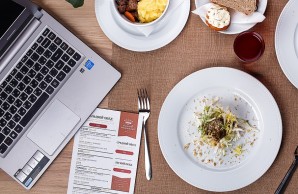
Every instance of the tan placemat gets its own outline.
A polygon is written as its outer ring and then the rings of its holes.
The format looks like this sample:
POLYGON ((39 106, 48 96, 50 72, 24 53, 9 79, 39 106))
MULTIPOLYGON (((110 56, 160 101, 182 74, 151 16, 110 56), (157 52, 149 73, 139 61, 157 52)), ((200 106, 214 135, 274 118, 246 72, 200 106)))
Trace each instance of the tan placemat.
MULTIPOLYGON (((109 95, 109 108, 121 110, 137 112, 137 96, 136 92, 137 88, 146 87, 150 94, 152 105, 152 113, 150 117, 148 125, 149 143, 150 147, 153 171, 153 178, 150 182, 145 179, 144 162, 144 144, 142 139, 135 192, 136 194, 147 193, 161 194, 174 193, 208 193, 208 192, 194 187, 185 182, 176 175, 167 164, 161 152, 158 141, 157 127, 159 112, 163 102, 170 91, 178 82, 186 76, 198 70, 209 67, 218 66, 232 67, 246 71, 233 52, 232 45, 236 35, 226 35, 214 32, 204 25, 198 16, 191 13, 189 19, 182 33, 172 42, 168 45, 162 48, 151 52, 141 53, 129 51, 113 45, 112 65, 122 72, 122 78, 109 95)), ((293 153, 298 143, 297 139, 298 137, 298 103, 296 103, 298 96, 298 92, 296 88, 292 86, 283 73, 277 61, 274 46, 274 33, 278 17, 287 0, 279 1, 268 1, 267 10, 265 14, 267 18, 262 24, 258 24, 253 30, 257 31, 264 37, 266 46, 264 54, 260 60, 252 64, 252 67, 249 72, 259 80, 268 88, 275 98, 280 108, 283 121, 283 139, 281 148, 277 158, 273 164, 269 169, 262 177, 252 184, 240 190, 235 191, 234 193, 273 193, 288 169, 293 160, 293 153)), ((298 193, 298 172, 296 172, 293 177, 287 189, 287 193, 298 193)), ((191 1, 191 10, 195 9, 194 1, 191 1)))

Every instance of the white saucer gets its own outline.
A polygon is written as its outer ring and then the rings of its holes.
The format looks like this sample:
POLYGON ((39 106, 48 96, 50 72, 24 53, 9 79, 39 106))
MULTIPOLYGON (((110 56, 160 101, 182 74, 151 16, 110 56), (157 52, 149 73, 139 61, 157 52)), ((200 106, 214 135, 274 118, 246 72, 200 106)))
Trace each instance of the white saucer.
POLYGON ((160 22, 156 28, 150 35, 149 37, 146 37, 140 32, 136 29, 133 29, 129 26, 123 23, 121 23, 115 15, 112 2, 114 0, 95 0, 95 9, 97 20, 101 28, 107 37, 113 42, 119 46, 126 49, 134 51, 142 52, 154 50, 162 47, 168 44, 178 36, 184 27, 187 21, 189 15, 190 9, 190 1, 186 0, 172 13, 170 17, 164 17, 160 22))
POLYGON ((290 82, 298 89, 298 22, 297 17, 298 19, 298 13, 296 9, 294 9, 298 7, 298 2, 295 0, 290 0, 286 5, 283 10, 278 20, 275 35, 275 44, 276 54, 280 65, 284 73, 290 82))

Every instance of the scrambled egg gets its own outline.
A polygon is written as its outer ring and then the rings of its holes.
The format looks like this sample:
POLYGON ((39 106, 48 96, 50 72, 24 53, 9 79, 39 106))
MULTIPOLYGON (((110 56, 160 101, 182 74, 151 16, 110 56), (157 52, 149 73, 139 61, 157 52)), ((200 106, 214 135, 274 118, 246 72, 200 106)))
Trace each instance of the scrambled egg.
POLYGON ((168 0, 141 0, 138 4, 138 14, 140 22, 144 23, 148 23, 153 21, 160 17, 167 6, 168 0))

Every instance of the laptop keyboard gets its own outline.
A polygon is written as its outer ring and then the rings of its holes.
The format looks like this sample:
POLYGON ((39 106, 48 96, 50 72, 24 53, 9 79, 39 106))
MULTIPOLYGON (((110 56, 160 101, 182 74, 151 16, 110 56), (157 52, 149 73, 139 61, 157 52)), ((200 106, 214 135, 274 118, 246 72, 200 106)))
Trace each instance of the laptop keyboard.
POLYGON ((54 32, 47 27, 36 40, 28 51, 24 53, 20 60, 0 85, 0 156, 4 157, 9 151, 25 131, 27 125, 46 101, 50 99, 54 94, 63 80, 70 76, 71 71, 82 57, 78 52, 54 32))

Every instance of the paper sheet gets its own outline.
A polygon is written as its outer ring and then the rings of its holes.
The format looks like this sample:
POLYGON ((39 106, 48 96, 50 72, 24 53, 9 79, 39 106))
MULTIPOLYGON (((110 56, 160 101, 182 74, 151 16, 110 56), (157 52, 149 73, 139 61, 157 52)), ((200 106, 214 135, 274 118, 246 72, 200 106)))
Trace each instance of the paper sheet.
POLYGON ((90 194, 97 193, 122 194, 130 194, 134 193, 134 189, 139 151, 142 128, 141 122, 138 114, 102 109, 97 108, 94 112, 81 128, 75 137, 72 157, 68 188, 68 194, 77 194, 86 193, 90 194))

